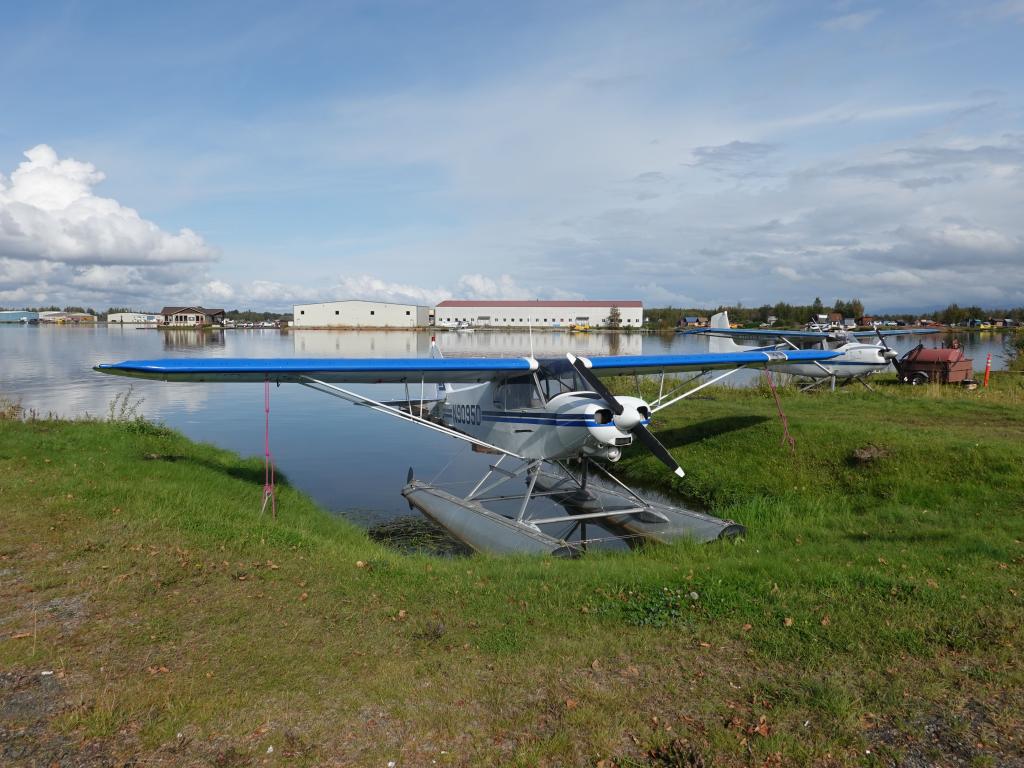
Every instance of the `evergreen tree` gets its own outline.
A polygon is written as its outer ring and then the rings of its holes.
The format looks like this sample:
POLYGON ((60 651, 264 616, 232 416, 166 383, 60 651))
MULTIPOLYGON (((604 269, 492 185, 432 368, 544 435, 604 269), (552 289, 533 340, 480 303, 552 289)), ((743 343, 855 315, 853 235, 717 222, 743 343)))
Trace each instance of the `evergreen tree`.
POLYGON ((614 305, 610 307, 608 322, 608 328, 617 329, 621 327, 621 312, 618 306, 614 305))

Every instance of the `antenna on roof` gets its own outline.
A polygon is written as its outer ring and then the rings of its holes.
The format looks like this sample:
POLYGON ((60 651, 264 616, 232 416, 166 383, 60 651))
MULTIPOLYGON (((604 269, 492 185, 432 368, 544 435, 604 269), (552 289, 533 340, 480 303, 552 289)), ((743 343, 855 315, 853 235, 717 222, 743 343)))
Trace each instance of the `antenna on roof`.
POLYGON ((530 307, 528 317, 528 326, 530 346, 530 355, 531 359, 535 359, 534 351, 534 347, 532 331, 532 317, 533 309, 530 307))

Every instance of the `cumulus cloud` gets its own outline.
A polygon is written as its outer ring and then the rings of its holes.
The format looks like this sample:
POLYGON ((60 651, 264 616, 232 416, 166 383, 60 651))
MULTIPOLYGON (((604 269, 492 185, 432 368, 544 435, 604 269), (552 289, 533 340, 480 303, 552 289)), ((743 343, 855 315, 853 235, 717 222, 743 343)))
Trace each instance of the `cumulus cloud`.
POLYGON ((170 234, 114 199, 97 196, 92 189, 105 178, 92 164, 69 158, 61 159, 52 147, 42 144, 24 152, 26 159, 11 173, 9 186, 0 182, 0 255, 11 258, 90 264, 139 264, 201 262, 213 259, 216 253, 192 230, 183 227, 177 234, 170 234))
POLYGON ((798 281, 803 278, 796 270, 791 267, 785 266, 778 266, 773 270, 776 274, 785 279, 791 281, 798 281))
POLYGON ((206 283, 202 288, 201 292, 203 296, 211 298, 223 303, 235 298, 235 289, 229 284, 223 281, 217 280, 213 280, 206 283))
POLYGON ((530 294, 537 292, 525 289, 518 285, 510 275, 504 274, 496 279, 490 278, 480 274, 468 274, 459 278, 457 285, 457 292, 466 298, 485 299, 505 299, 530 298, 530 294))
MULTIPOLYGON (((327 278, 317 283, 290 283, 268 280, 250 280, 234 284, 221 280, 212 280, 194 287, 190 301, 234 307, 249 307, 285 311, 295 304, 335 300, 358 299, 432 306, 445 299, 452 298, 506 299, 515 298, 579 298, 579 294, 548 288, 529 290, 518 284, 508 273, 492 277, 477 273, 461 275, 449 286, 424 287, 409 283, 391 281, 369 274, 345 275, 327 278)), ((4 285, 0 271, 0 289, 4 285)))
POLYGON ((152 304, 155 294, 182 298, 204 279, 208 263, 216 258, 216 251, 192 230, 185 228, 172 234, 115 200, 97 195, 94 188, 106 177, 91 163, 60 157, 54 149, 42 143, 24 152, 25 159, 6 179, 0 175, 0 303, 6 305, 56 303, 94 303, 100 307, 112 303, 152 304))
POLYGON ((391 282, 367 275, 344 276, 330 289, 336 298, 360 298, 401 303, 426 304, 434 303, 448 295, 443 289, 437 288, 432 289, 410 284, 391 282))

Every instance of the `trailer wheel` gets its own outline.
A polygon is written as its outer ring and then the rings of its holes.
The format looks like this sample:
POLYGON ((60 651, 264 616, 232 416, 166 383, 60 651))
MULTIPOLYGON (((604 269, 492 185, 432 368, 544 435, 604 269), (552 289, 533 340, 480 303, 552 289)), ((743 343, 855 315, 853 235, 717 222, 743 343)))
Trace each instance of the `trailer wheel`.
POLYGON ((929 375, 921 370, 912 374, 910 379, 910 383, 915 386, 929 384, 929 375))

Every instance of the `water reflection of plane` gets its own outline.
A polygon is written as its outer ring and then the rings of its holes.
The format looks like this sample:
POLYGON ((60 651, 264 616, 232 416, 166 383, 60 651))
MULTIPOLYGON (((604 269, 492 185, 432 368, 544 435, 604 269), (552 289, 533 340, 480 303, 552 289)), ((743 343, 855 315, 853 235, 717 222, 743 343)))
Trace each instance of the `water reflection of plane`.
POLYGON ((202 330, 196 329, 183 328, 161 330, 164 350, 190 350, 206 348, 216 348, 225 346, 225 338, 223 332, 219 330, 202 330))

